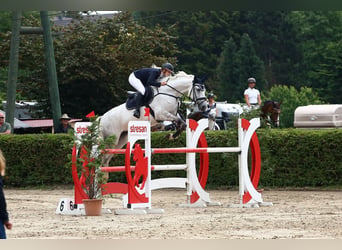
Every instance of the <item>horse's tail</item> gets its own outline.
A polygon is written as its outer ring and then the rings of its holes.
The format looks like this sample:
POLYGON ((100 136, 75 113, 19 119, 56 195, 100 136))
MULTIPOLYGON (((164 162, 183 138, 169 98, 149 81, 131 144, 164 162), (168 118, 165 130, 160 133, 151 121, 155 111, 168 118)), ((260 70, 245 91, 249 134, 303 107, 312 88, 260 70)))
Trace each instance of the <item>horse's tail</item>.
POLYGON ((104 139, 104 137, 102 131, 101 120, 102 116, 98 116, 95 121, 98 122, 98 127, 99 131, 98 136, 99 134, 100 139, 104 139))

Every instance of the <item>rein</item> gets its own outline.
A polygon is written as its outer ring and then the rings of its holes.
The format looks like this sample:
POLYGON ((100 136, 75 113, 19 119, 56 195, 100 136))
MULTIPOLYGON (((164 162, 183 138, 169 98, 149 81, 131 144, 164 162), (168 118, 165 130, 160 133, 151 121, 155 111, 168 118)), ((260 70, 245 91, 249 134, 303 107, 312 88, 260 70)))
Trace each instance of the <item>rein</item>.
MULTIPOLYGON (((164 85, 170 88, 176 92, 180 94, 180 96, 179 97, 168 93, 160 92, 159 93, 159 88, 156 88, 157 93, 154 95, 154 99, 157 95, 164 95, 175 98, 178 102, 178 105, 176 113, 180 114, 179 111, 181 106, 183 102, 182 100, 186 95, 181 92, 174 87, 168 84, 164 85)), ((189 93, 191 93, 186 97, 189 97, 191 101, 195 103, 201 100, 206 100, 206 98, 205 97, 199 98, 197 100, 196 96, 196 92, 194 92, 194 98, 195 99, 191 98, 191 94, 193 91, 193 89, 196 84, 192 84, 192 85, 191 89, 189 93)), ((170 78, 168 78, 166 82, 168 82, 170 78)), ((152 114, 154 113, 152 109, 150 108, 152 112, 152 114)))
MULTIPOLYGON (((184 94, 183 93, 179 91, 175 88, 167 84, 168 85, 164 85, 174 90, 182 96, 178 96, 180 97, 167 93, 163 93, 159 92, 159 88, 156 88, 157 92, 158 93, 153 96, 156 97, 158 95, 164 95, 175 98, 178 103, 178 108, 177 106, 176 114, 180 114, 180 112, 179 111, 182 104, 183 103, 182 98, 183 97, 186 95, 184 94)), ((154 111, 150 108, 153 114, 154 117, 154 111)))
POLYGON ((273 101, 270 102, 272 109, 270 111, 266 111, 267 119, 269 123, 276 124, 279 122, 279 116, 281 109, 276 107, 275 106, 275 102, 273 101), (273 119, 274 115, 277 115, 276 119, 273 119), (267 113, 271 113, 269 114, 271 115, 267 115, 267 113))
MULTIPOLYGON (((168 84, 164 85, 170 88, 180 94, 180 96, 178 97, 174 95, 166 93, 160 93, 158 87, 157 89, 157 93, 154 97, 160 94, 160 95, 164 95, 172 97, 176 99, 176 100, 179 99, 181 100, 181 98, 187 96, 181 92, 174 87, 168 84)), ((192 97, 191 99, 191 94, 193 91, 194 85, 196 84, 193 84, 191 89, 190 92, 190 94, 186 97, 189 97, 192 102, 195 102, 199 100, 205 99, 205 97, 201 98, 195 98, 195 101, 192 97)), ((168 82, 169 78, 168 80, 165 82, 168 82)))

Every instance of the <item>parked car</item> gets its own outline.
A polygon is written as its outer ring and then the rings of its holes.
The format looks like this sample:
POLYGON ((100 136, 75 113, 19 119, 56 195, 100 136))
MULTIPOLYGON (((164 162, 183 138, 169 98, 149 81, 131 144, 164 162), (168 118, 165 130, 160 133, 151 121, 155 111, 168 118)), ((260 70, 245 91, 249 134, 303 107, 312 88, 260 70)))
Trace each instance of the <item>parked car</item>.
POLYGON ((233 116, 237 117, 243 113, 243 109, 241 105, 239 104, 235 104, 224 102, 216 102, 216 106, 218 113, 217 112, 216 122, 220 129, 220 130, 224 130, 227 129, 226 123, 230 121, 233 116))
MULTIPOLYGON (((229 103, 225 102, 216 102, 217 115, 216 118, 215 130, 223 130, 227 129, 227 127, 226 123, 230 121, 233 116, 237 117, 243 113, 243 109, 242 105, 238 104, 229 103)), ((187 110, 187 115, 189 115, 193 110, 191 106, 189 106, 187 110)))

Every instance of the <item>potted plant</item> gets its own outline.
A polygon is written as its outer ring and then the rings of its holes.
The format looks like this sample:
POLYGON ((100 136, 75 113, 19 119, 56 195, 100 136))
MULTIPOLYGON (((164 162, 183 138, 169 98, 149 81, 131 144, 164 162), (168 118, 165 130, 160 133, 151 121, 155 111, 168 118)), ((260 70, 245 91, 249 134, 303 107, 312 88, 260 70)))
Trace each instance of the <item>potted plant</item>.
POLYGON ((107 176, 101 169, 103 162, 104 154, 103 150, 109 145, 113 145, 113 141, 116 136, 112 136, 104 140, 100 133, 100 126, 99 128, 100 119, 96 116, 89 117, 91 124, 88 128, 88 132, 82 135, 81 138, 75 139, 78 141, 80 158, 78 156, 79 165, 82 169, 81 173, 82 175, 83 188, 89 199, 83 199, 86 215, 94 216, 101 215, 102 205, 103 202, 102 189, 103 184, 105 184, 107 180, 107 176))

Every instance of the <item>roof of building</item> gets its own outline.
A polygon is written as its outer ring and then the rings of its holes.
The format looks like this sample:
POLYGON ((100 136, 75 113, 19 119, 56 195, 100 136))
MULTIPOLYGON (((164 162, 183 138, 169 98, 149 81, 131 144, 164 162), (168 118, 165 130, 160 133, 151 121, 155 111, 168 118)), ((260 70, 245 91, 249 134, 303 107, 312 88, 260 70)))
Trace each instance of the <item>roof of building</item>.
POLYGON ((26 124, 30 127, 34 128, 41 127, 52 127, 53 125, 53 120, 51 119, 34 119, 32 120, 23 120, 22 122, 26 124))
POLYGON ((15 129, 22 128, 27 128, 31 127, 30 125, 16 118, 14 118, 14 127, 15 129))
MULTIPOLYGON (((79 23, 80 21, 80 20, 70 17, 61 16, 57 16, 52 19, 52 20, 56 26, 67 26, 73 23, 79 23)), ((81 15, 80 18, 84 20, 89 19, 87 20, 96 21, 100 19, 103 18, 109 19, 108 18, 112 19, 116 13, 111 13, 109 14, 95 14, 81 15)))

